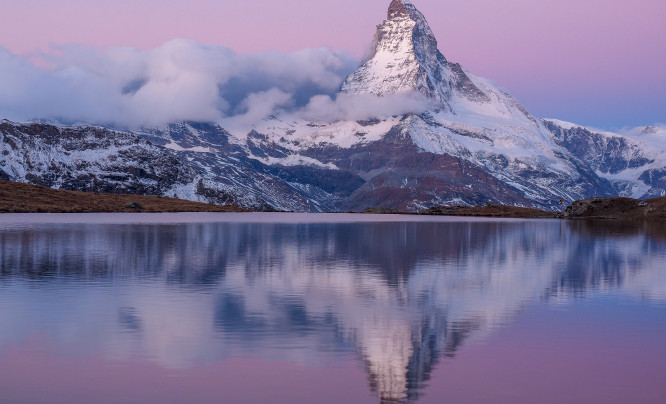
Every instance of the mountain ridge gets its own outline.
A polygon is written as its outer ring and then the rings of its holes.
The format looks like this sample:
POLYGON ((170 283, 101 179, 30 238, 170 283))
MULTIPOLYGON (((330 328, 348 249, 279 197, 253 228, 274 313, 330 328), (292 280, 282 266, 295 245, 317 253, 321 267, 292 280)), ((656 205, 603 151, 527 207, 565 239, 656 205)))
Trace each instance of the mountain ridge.
POLYGON ((381 207, 415 212, 441 205, 482 205, 489 203, 553 210, 561 209, 561 202, 611 196, 654 197, 666 194, 666 159, 660 130, 655 128, 638 140, 619 134, 599 133, 570 123, 536 118, 507 93, 493 86, 491 82, 468 73, 460 64, 450 62, 437 48, 437 41, 424 16, 409 0, 392 0, 385 21, 379 25, 373 41, 374 53, 341 83, 338 100, 351 101, 353 108, 363 108, 367 103, 388 104, 427 100, 427 109, 386 116, 375 112, 360 120, 347 119, 311 120, 287 112, 270 116, 254 124, 245 134, 234 134, 214 122, 176 122, 161 128, 144 128, 130 132, 88 127, 61 127, 43 124, 23 125, 7 121, 0 124, 0 178, 80 190, 117 189, 139 193, 151 193, 213 203, 233 203, 247 208, 301 211, 361 211, 369 207, 381 207))

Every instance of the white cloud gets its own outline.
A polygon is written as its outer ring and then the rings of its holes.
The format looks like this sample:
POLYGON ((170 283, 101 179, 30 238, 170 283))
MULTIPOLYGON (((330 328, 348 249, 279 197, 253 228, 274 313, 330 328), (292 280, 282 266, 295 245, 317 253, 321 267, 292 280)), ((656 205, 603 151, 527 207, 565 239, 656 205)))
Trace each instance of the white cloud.
POLYGON ((273 88, 269 90, 250 94, 242 101, 238 111, 243 111, 223 120, 223 126, 228 130, 234 133, 248 133, 255 123, 277 112, 280 107, 287 106, 293 103, 292 95, 276 88, 273 88))
POLYGON ((656 123, 649 126, 627 127, 620 129, 618 133, 629 136, 643 136, 647 135, 666 136, 666 123, 656 123))
POLYGON ((428 109, 429 104, 425 96, 415 92, 410 92, 381 97, 371 94, 356 95, 346 94, 339 94, 334 99, 328 95, 319 95, 312 97, 309 103, 302 109, 296 112, 299 116, 307 120, 318 121, 357 120, 412 113, 419 113, 428 109))
POLYGON ((277 108, 297 109, 307 104, 312 96, 334 94, 342 81, 354 68, 358 62, 346 54, 324 48, 304 50, 288 54, 273 52, 245 55, 237 54, 224 47, 203 45, 188 40, 174 40, 154 49, 145 51, 125 47, 111 48, 105 51, 89 47, 71 45, 54 48, 52 52, 41 55, 43 62, 38 66, 30 62, 26 57, 12 54, 0 47, 0 117, 21 121, 36 119, 59 120, 63 122, 109 124, 122 127, 155 126, 182 120, 205 121, 221 121, 225 119, 239 126, 245 126, 272 113, 277 108))
POLYGON ((666 124, 661 123, 657 123, 650 126, 628 127, 619 130, 618 133, 635 141, 642 142, 649 145, 649 149, 659 152, 661 149, 661 154, 666 148, 666 124))

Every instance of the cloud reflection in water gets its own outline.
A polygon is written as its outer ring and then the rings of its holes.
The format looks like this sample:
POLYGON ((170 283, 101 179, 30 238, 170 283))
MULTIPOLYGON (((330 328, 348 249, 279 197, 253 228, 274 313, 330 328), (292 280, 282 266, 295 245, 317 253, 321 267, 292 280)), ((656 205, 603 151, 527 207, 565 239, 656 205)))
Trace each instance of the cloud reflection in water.
POLYGON ((509 323, 518 311, 533 303, 563 304, 581 296, 608 294, 648 299, 658 304, 666 302, 666 274, 662 266, 666 255, 666 231, 659 225, 544 221, 472 222, 434 222, 320 223, 210 223, 118 225, 55 224, 0 230, 0 349, 45 334, 60 354, 102 354, 111 359, 126 360, 145 355, 166 368, 182 369, 235 357, 284 359, 321 367, 343 353, 361 357, 372 386, 385 401, 415 400, 441 355, 453 357, 466 342, 483 339, 496 328, 509 323))

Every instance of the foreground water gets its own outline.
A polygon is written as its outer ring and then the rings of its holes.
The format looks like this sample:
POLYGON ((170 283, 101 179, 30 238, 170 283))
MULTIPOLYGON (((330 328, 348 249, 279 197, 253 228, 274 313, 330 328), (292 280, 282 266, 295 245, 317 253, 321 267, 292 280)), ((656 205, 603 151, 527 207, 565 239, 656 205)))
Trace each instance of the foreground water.
POLYGON ((666 398, 666 230, 663 225, 582 222, 454 219, 405 216, 256 214, 0 215, 0 403, 262 403, 363 403, 415 401, 419 403, 664 403, 666 398))

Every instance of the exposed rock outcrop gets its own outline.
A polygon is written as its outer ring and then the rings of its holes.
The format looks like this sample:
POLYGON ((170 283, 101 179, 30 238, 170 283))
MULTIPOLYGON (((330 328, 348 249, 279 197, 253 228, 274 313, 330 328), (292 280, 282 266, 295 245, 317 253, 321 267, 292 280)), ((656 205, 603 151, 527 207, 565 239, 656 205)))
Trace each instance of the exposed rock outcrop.
POLYGON ((576 201, 566 208, 561 217, 571 219, 604 219, 627 220, 666 220, 666 197, 652 199, 644 200, 640 200, 629 198, 593 198, 584 200, 576 201))

